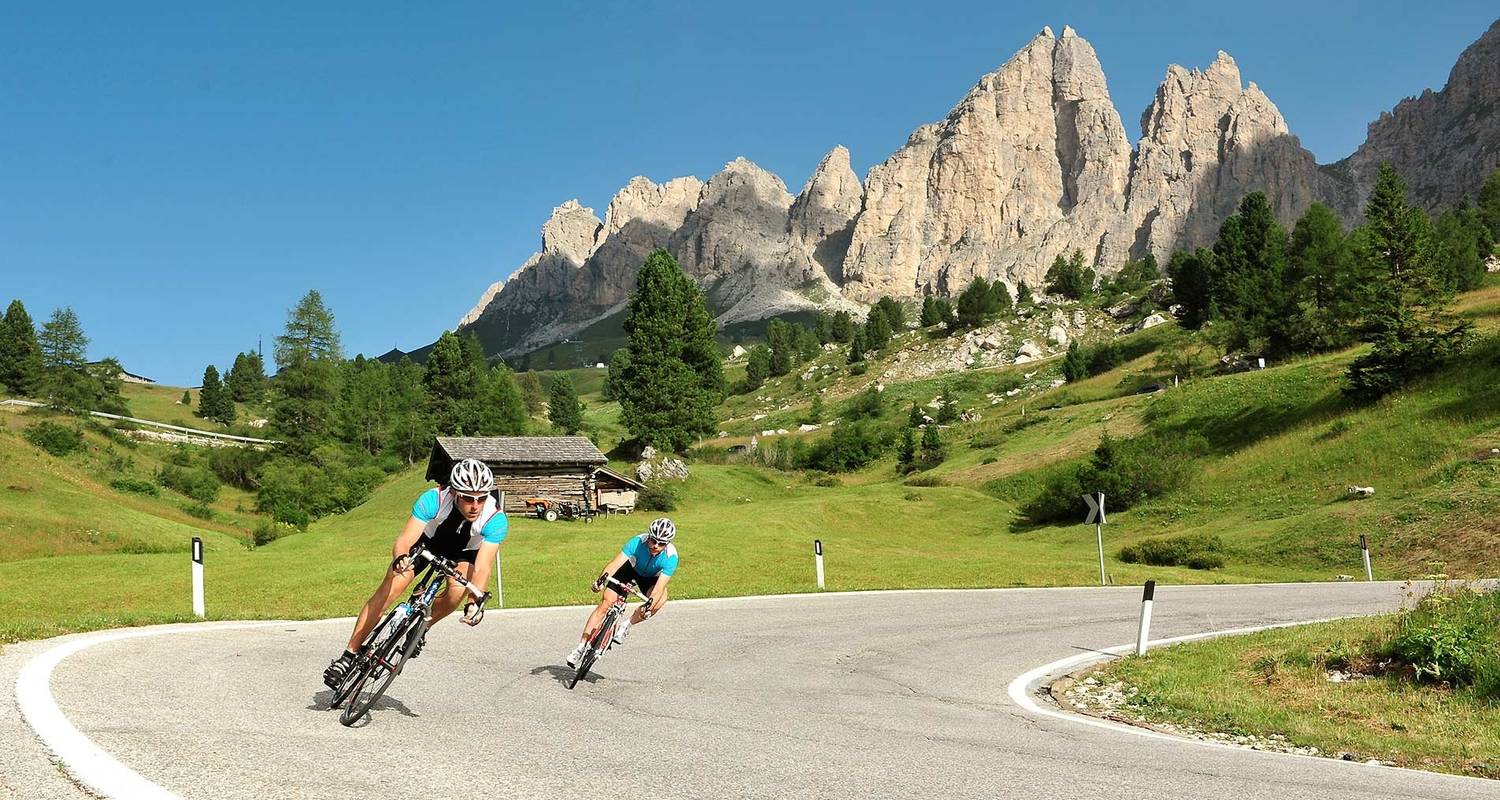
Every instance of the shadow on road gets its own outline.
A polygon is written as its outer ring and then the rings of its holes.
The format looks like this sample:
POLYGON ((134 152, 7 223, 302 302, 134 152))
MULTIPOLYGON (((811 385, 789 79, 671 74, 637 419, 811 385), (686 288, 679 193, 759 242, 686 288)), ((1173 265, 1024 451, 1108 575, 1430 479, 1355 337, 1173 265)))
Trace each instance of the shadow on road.
MULTIPOLYGON (((575 673, 574 669, 566 666, 549 664, 536 667, 529 671, 531 675, 547 674, 559 683, 565 686, 572 680, 575 673)), ((600 675, 591 670, 581 681, 593 685, 601 679, 600 675)))
POLYGON ((1072 645, 1071 649, 1092 653, 1111 659, 1117 659, 1121 657, 1121 655, 1117 653, 1112 653, 1094 648, 1072 645))
MULTIPOLYGON (((400 701, 386 695, 381 697, 356 726, 366 725, 374 714, 382 711, 393 710, 409 718, 420 718, 420 716, 407 707, 400 701)), ((312 704, 308 706, 308 710, 323 711, 331 711, 330 704, 333 700, 334 692, 326 689, 315 693, 312 699, 312 704)))

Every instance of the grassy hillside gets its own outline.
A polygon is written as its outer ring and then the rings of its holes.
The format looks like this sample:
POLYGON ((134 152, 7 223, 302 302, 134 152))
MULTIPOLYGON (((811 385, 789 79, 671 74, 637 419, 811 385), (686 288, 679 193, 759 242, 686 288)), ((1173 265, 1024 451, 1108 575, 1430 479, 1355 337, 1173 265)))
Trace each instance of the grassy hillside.
MULTIPOLYGON (((811 590, 811 539, 827 545, 829 589, 1085 584, 1098 580, 1094 538, 1079 502, 1078 524, 1030 526, 1017 513, 1054 476, 1088 460, 1101 435, 1204 439, 1183 486, 1111 517, 1105 532, 1108 573, 1116 583, 1317 580, 1361 572, 1357 537, 1372 537, 1377 577, 1500 573, 1496 526, 1487 513, 1500 493, 1500 342, 1486 338, 1443 372, 1371 406, 1352 406, 1339 394, 1340 375, 1358 350, 1273 365, 1266 370, 1196 378, 1174 387, 1158 355, 1187 334, 1168 324, 1119 340, 1129 359, 1110 372, 1057 387, 1058 359, 902 381, 883 377, 899 358, 894 346, 855 376, 838 350, 721 406, 721 437, 707 439, 673 516, 683 533, 684 570, 674 585, 679 597, 811 590), (767 429, 796 430, 815 396, 823 397, 825 424, 870 385, 883 386, 883 427, 898 428, 913 401, 925 408, 947 388, 971 419, 943 429, 949 458, 930 472, 901 477, 892 454, 852 474, 826 476, 738 462, 720 450, 767 429), (1215 533, 1225 542, 1226 565, 1211 571, 1129 564, 1117 558, 1121 548, 1146 539, 1188 533, 1215 533), (1348 500, 1347 485, 1375 486, 1374 498, 1348 500), (1138 394, 1150 383, 1169 388, 1138 394)), ((420 467, 390 480, 360 507, 261 549, 245 547, 251 498, 226 486, 209 522, 186 515, 187 500, 167 491, 152 499, 110 489, 113 473, 149 476, 171 453, 170 448, 126 446, 103 432, 90 433, 90 454, 53 460, 12 433, 0 436, 0 587, 0 637, 32 637, 102 626, 177 619, 188 610, 186 548, 192 534, 210 541, 209 610, 218 618, 342 615, 353 612, 388 561, 390 543, 422 485, 420 467), (21 592, 17 587, 65 582, 70 592, 21 592)), ((651 515, 644 513, 586 524, 516 520, 505 550, 507 606, 585 601, 591 574, 651 515)), ((587 405, 586 419, 607 448, 622 435, 618 404, 599 401, 600 371, 572 373, 587 405)), ((1500 290, 1493 285, 1460 300, 1486 336, 1500 329, 1500 290)), ((928 342, 919 330, 898 337, 910 355, 928 342)), ((0 414, 7 428, 23 425, 26 415, 0 414)), ((762 453, 784 437, 760 437, 762 453)), ((826 428, 785 438, 819 439, 826 428)))

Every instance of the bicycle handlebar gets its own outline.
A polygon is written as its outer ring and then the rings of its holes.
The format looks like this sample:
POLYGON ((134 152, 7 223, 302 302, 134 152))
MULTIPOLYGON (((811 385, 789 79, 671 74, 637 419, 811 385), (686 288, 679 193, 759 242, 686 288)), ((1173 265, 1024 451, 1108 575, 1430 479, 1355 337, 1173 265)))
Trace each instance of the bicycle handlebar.
POLYGON ((481 604, 488 599, 488 594, 479 587, 469 581, 456 570, 454 563, 447 559, 433 553, 424 546, 419 546, 413 557, 424 559, 431 563, 435 569, 449 579, 459 584, 481 604))
POLYGON ((622 583, 611 576, 606 578, 606 584, 612 584, 624 591, 618 592, 622 595, 633 595, 643 601, 649 609, 651 602, 650 598, 641 593, 635 585, 622 583))

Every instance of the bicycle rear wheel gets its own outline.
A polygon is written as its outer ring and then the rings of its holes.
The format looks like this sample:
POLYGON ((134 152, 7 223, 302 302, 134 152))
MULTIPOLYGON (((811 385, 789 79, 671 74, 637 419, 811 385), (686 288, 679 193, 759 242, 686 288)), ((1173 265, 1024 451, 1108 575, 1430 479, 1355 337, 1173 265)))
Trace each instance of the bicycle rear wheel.
POLYGON ((619 608, 612 608, 608 613, 593 637, 589 641, 587 646, 580 658, 574 675, 567 688, 571 689, 586 676, 599 655, 607 647, 612 636, 620 613, 619 608))
POLYGON ((429 625, 424 616, 418 613, 408 620, 405 625, 371 654, 367 670, 351 692, 348 704, 340 716, 340 722, 346 726, 351 726, 362 717, 378 702, 417 646, 429 625))

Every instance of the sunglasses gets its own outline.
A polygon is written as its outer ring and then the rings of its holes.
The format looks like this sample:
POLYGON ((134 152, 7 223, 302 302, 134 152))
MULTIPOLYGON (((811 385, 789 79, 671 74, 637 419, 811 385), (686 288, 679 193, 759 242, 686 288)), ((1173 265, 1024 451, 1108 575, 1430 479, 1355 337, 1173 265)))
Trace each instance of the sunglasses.
POLYGON ((488 495, 471 495, 459 493, 456 493, 456 498, 460 501, 467 501, 471 503, 482 503, 488 495))

